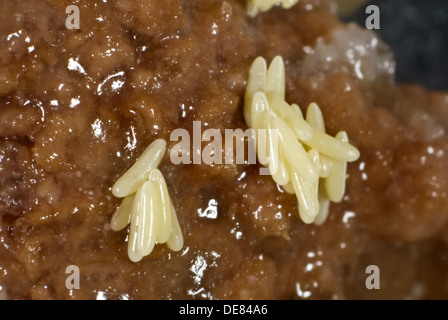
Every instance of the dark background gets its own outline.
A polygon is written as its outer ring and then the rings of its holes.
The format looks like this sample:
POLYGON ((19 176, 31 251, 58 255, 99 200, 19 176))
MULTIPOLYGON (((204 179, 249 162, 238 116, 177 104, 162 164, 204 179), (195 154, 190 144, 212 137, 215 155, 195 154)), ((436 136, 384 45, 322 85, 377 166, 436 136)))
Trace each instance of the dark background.
POLYGON ((448 0, 372 0, 363 5, 357 12, 343 19, 345 21, 353 21, 365 27, 366 18, 370 15, 365 13, 365 8, 371 4, 379 6, 381 15, 380 30, 374 30, 390 47, 394 53, 397 64, 396 79, 398 83, 418 83, 430 89, 439 90, 448 90, 448 0))

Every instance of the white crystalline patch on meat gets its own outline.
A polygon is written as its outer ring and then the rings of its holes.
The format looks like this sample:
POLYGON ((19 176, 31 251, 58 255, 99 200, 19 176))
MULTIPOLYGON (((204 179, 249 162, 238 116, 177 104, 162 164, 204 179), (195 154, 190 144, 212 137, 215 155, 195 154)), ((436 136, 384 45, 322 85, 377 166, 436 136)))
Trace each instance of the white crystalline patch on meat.
POLYGON ((351 24, 347 27, 334 30, 329 39, 318 38, 316 45, 313 49, 307 48, 306 52, 307 56, 304 61, 303 68, 305 74, 310 75, 324 71, 333 70, 352 75, 362 81, 369 82, 373 81, 380 76, 387 76, 392 82, 395 71, 395 62, 392 54, 387 46, 371 31, 362 28, 354 24, 351 24))
MULTIPOLYGON (((307 77, 311 83, 313 88, 318 88, 321 81, 325 80, 324 73, 329 72, 344 73, 356 78, 368 88, 375 81, 394 83, 395 63, 392 53, 387 45, 378 38, 375 33, 355 24, 351 24, 343 28, 335 29, 328 38, 319 38, 313 48, 308 46, 303 49, 307 56, 304 60, 302 68, 303 76, 307 77)), ((389 108, 394 111, 392 112, 412 129, 406 132, 407 137, 414 141, 432 141, 441 137, 446 132, 442 119, 433 115, 424 105, 420 106, 407 105, 395 106, 391 104, 389 108)))

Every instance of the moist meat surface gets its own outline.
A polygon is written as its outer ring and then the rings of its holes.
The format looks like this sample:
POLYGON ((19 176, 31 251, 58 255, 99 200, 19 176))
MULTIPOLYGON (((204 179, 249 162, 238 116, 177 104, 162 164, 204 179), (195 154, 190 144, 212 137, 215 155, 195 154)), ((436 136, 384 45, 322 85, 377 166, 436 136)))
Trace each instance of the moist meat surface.
POLYGON ((115 0, 101 1, 11 0, 0 2, 0 222, 0 297, 15 299, 93 299, 97 298, 118 299, 243 299, 448 298, 448 198, 448 95, 409 85, 396 86, 393 81, 393 60, 387 51, 373 35, 357 27, 342 25, 325 1, 302 0, 291 10, 274 9, 253 19, 246 16, 244 1, 194 0, 115 0), (170 133, 179 127, 192 131, 192 121, 201 121, 204 128, 245 129, 242 106, 249 65, 259 55, 269 60, 281 54, 287 63, 287 101, 305 108, 311 101, 320 104, 330 135, 346 129, 351 143, 361 150, 361 160, 349 165, 346 196, 341 204, 332 204, 328 221, 321 227, 304 225, 298 217, 295 197, 281 191, 269 176, 258 175, 259 165, 172 165, 168 153, 160 167, 167 181, 185 238, 184 250, 175 254, 162 245, 137 264, 127 258, 127 231, 112 232, 109 222, 120 201, 111 195, 111 186, 135 161, 142 151, 156 138, 170 139, 170 133), (381 269, 381 290, 366 290, 366 269, 371 264, 381 269), (73 3, 80 7, 80 30, 67 30, 65 8, 73 3), (80 289, 68 290, 65 285, 69 264, 80 268, 80 289), (198 209, 205 210, 212 198, 218 202, 218 219, 199 218, 198 209))

